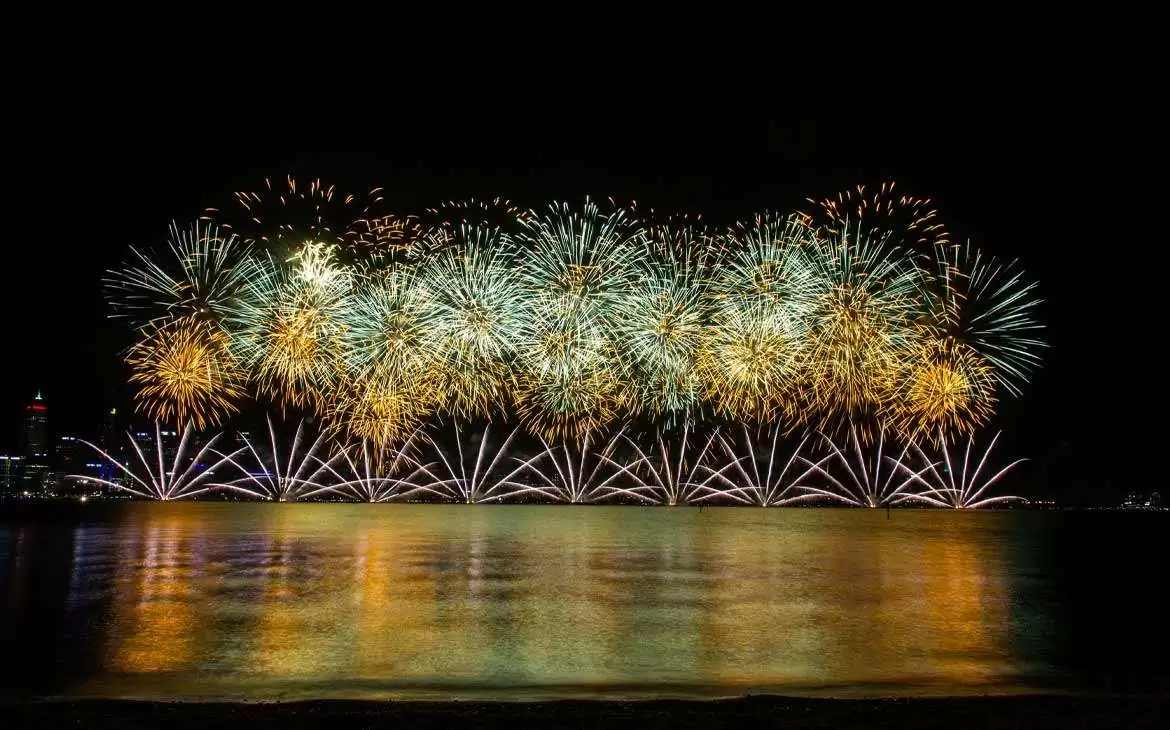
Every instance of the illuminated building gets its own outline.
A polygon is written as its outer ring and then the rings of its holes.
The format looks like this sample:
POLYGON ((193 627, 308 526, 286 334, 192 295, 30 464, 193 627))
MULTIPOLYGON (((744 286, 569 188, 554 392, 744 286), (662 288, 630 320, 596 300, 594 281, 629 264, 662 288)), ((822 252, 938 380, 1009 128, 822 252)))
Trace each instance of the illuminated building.
POLYGON ((12 496, 19 492, 21 488, 20 482, 22 462, 23 460, 21 456, 8 455, 0 455, 0 495, 7 496, 12 496))
POLYGON ((34 400, 27 405, 25 410, 24 441, 24 453, 25 459, 21 473, 21 491, 32 493, 38 492, 43 488, 49 469, 49 460, 47 432, 47 406, 39 390, 34 400))
POLYGON ((39 390, 34 400, 26 406, 25 425, 24 431, 25 455, 29 458, 44 461, 48 457, 47 442, 47 407, 39 390))

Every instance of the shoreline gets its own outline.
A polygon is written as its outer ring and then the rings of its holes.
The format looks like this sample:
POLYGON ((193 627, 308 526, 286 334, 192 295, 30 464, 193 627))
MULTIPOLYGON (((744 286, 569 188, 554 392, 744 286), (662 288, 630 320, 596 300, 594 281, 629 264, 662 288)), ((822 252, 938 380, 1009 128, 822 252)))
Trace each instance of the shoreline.
POLYGON ((632 727, 693 728, 745 727, 749 724, 772 723, 785 728, 832 728, 866 726, 960 729, 998 727, 1060 728, 1117 727, 1135 728, 1160 727, 1170 714, 1170 699, 1160 695, 1030 695, 936 698, 834 699, 775 696, 753 696, 716 700, 554 700, 539 702, 517 701, 385 701, 320 700, 283 702, 205 702, 89 699, 0 700, 0 714, 7 728, 60 727, 130 730, 165 726, 170 730, 205 727, 254 729, 299 727, 360 728, 406 723, 411 727, 508 727, 632 727))

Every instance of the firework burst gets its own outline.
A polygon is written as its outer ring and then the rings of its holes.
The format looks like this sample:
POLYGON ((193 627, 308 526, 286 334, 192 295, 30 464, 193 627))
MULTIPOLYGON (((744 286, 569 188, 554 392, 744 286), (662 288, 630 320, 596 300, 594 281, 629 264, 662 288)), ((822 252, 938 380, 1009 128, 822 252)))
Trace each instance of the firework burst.
POLYGON ((531 431, 550 441, 581 439, 586 433, 599 430, 616 420, 631 397, 624 363, 617 348, 596 323, 573 316, 535 316, 530 313, 521 326, 516 352, 521 365, 515 394, 518 415, 531 431))
POLYGON ((1043 326, 1036 316, 1040 301, 1036 283, 1026 279, 1016 261, 1002 261, 984 254, 969 243, 963 246, 941 247, 937 250, 938 279, 942 282, 939 295, 930 301, 939 314, 935 316, 936 327, 967 347, 976 356, 986 362, 998 385, 1011 395, 1019 395, 1023 385, 1040 363, 1039 352, 1045 345, 1038 335, 1043 326))
POLYGON ((897 393, 881 407, 881 417, 908 440, 939 438, 968 433, 986 423, 993 413, 996 400, 994 370, 968 346, 948 336, 941 339, 927 337, 900 362, 896 382, 897 393))
POLYGON ((221 422, 236 411, 240 402, 246 394, 246 373, 229 351, 229 338, 217 325, 197 319, 186 318, 147 326, 142 339, 132 346, 127 356, 131 371, 130 381, 139 385, 135 398, 138 409, 158 421, 192 424, 199 429, 221 422))
POLYGON ((514 385, 511 361, 524 317, 524 294, 511 251, 493 230, 463 227, 455 234, 458 245, 437 255, 424 269, 425 289, 430 292, 427 322, 427 350, 441 372, 441 388, 445 410, 462 418, 489 417, 506 406, 514 385))
POLYGON ((233 234, 221 235, 218 227, 206 222, 197 222, 182 230, 175 224, 171 224, 167 252, 162 256, 155 256, 132 247, 129 261, 123 269, 109 272, 104 282, 114 316, 155 323, 161 320, 195 317, 217 322, 226 312, 229 304, 243 284, 241 264, 249 249, 233 234))
POLYGON ((228 318, 233 335, 232 351, 255 373, 259 390, 277 401, 316 411, 322 410, 335 386, 340 364, 343 321, 352 284, 351 273, 333 262, 334 248, 326 244, 308 243, 283 266, 267 255, 249 259, 246 283, 228 318))
MULTIPOLYGON (((808 252, 809 267, 816 285, 810 302, 803 365, 804 395, 810 406, 820 412, 819 427, 823 431, 835 432, 851 421, 860 423, 881 408, 892 395, 903 352, 912 351, 918 337, 917 325, 923 288, 921 271, 897 255, 898 249, 844 226, 818 239, 817 250, 808 252)), ((860 433, 868 440, 871 431, 864 427, 860 433)))

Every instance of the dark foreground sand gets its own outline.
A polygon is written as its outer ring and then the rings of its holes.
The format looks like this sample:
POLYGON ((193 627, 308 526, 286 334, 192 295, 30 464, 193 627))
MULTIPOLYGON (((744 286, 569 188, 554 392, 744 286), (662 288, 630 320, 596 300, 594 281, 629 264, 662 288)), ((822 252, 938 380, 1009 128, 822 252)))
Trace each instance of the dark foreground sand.
POLYGON ((760 697, 715 701, 648 701, 638 702, 570 701, 531 703, 439 702, 367 702, 325 701, 263 704, 171 703, 95 700, 89 701, 0 703, 0 725, 7 729, 26 728, 144 729, 181 730, 188 728, 247 728, 251 730, 318 727, 336 729, 387 727, 410 728, 703 728, 839 728, 856 727, 978 729, 1005 728, 1149 728, 1170 726, 1170 701, 1165 697, 1066 697, 1031 696, 994 698, 849 700, 760 697))

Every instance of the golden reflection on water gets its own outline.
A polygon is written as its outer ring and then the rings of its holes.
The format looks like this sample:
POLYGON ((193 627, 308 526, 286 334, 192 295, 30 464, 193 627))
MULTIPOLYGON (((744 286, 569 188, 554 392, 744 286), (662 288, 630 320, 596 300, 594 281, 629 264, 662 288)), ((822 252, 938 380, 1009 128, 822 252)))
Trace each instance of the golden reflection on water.
POLYGON ((556 692, 742 692, 909 685, 978 692, 1008 681, 1013 671, 1009 634, 1011 619, 999 516, 946 513, 830 510, 681 509, 428 506, 134 504, 104 549, 117 552, 102 672, 91 688, 98 693, 260 697, 457 695, 556 692))
POLYGON ((109 631, 108 664, 113 671, 138 674, 172 672, 186 668, 192 663, 198 637, 196 611, 198 584, 201 574, 197 564, 201 551, 198 546, 200 521, 197 514, 177 512, 161 515, 144 523, 127 525, 127 549, 119 555, 115 572, 115 597, 109 631))

